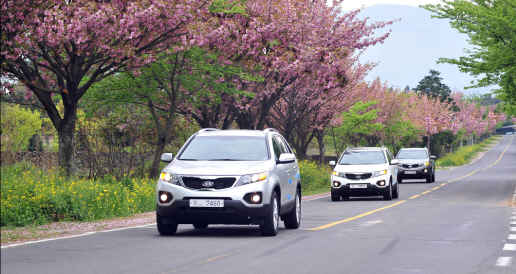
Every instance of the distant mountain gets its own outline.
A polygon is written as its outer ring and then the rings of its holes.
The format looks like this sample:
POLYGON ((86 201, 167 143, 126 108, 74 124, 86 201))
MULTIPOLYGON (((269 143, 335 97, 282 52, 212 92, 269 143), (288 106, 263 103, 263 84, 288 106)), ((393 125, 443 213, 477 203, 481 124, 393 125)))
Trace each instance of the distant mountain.
POLYGON ((467 41, 467 36, 452 29, 447 20, 431 18, 431 13, 421 8, 409 6, 395 5, 376 5, 364 9, 361 13, 362 18, 369 17, 371 21, 384 21, 402 19, 387 27, 392 29, 391 36, 382 44, 377 45, 367 50, 361 58, 361 62, 378 62, 377 67, 371 71, 366 80, 372 80, 378 77, 396 87, 403 88, 408 85, 412 88, 416 87, 418 82, 433 69, 440 71, 444 81, 453 91, 464 91, 468 93, 483 93, 488 92, 490 88, 465 90, 464 87, 469 85, 473 78, 467 74, 460 72, 456 66, 448 64, 437 64, 436 61, 441 57, 453 58, 465 55, 464 49, 470 47, 467 41))

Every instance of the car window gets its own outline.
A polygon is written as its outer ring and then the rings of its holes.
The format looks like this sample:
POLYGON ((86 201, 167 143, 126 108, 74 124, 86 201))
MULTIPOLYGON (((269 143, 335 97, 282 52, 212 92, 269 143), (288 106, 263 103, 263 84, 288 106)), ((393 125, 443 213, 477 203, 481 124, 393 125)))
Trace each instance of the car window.
POLYGON ((375 151, 353 150, 344 152, 338 164, 345 165, 363 165, 382 164, 386 163, 386 158, 383 152, 379 150, 375 151))
POLYGON ((280 136, 281 139, 283 144, 284 144, 286 153, 293 153, 288 143, 283 136, 280 136))
POLYGON ((282 143, 281 145, 281 141, 275 136, 273 136, 272 140, 273 148, 276 160, 279 160, 279 157, 284 149, 282 143))
POLYGON ((181 153, 178 158, 179 160, 202 161, 263 161, 269 159, 266 140, 264 137, 256 136, 195 136, 181 153))
POLYGON ((422 150, 413 150, 403 149, 399 151, 397 157, 399 159, 424 159, 428 158, 428 154, 426 150, 420 149, 422 150))

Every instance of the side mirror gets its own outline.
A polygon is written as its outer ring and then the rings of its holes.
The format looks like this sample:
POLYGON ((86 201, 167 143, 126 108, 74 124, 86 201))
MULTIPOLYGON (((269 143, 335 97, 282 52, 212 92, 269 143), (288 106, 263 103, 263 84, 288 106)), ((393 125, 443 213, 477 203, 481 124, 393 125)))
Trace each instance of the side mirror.
POLYGON ((335 166, 336 165, 336 161, 332 161, 334 160, 330 161, 329 162, 330 167, 331 166, 335 166))
POLYGON ((434 155, 432 155, 431 154, 430 159, 434 160, 438 158, 434 155))
POLYGON ((286 163, 290 163, 295 161, 296 159, 295 155, 290 153, 285 153, 281 154, 277 163, 279 164, 286 163))
POLYGON ((166 162, 171 162, 174 158, 173 159, 173 154, 171 153, 163 153, 161 156, 161 161, 166 162))
POLYGON ((399 160, 397 159, 392 159, 390 164, 393 165, 398 165, 399 164, 399 160))

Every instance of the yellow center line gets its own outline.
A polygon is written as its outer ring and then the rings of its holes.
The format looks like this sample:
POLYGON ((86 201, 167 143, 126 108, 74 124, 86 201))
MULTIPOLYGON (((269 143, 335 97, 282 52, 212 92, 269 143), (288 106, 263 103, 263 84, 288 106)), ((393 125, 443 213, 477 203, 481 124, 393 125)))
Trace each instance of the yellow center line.
POLYGON ((412 196, 408 199, 415 199, 422 196, 420 195, 422 194, 417 194, 412 196))
POLYGON ((348 222, 367 216, 383 210, 397 206, 402 204, 406 202, 406 200, 402 200, 397 202, 390 205, 372 210, 352 217, 334 222, 330 223, 324 225, 309 229, 308 230, 312 231, 316 231, 326 229, 337 225, 340 224, 348 222))
POLYGON ((209 263, 217 260, 220 259, 230 256, 230 254, 224 254, 226 255, 221 255, 209 258, 205 260, 205 263, 209 263))
MULTIPOLYGON (((317 231, 325 229, 344 223, 350 222, 370 215, 390 208, 395 207, 404 203, 408 200, 402 200, 387 206, 368 211, 358 215, 330 223, 313 228, 307 229, 305 230, 313 231, 317 231)), ((511 136, 511 140, 504 150, 500 155, 496 161, 487 167, 477 169, 467 174, 440 184, 441 185, 435 187, 430 190, 425 191, 419 194, 414 195, 408 198, 410 200, 418 198, 422 196, 440 188, 448 184, 456 182, 468 177, 472 176, 480 171, 485 170, 497 164, 503 157, 505 153, 508 149, 512 143, 514 136, 511 136)))

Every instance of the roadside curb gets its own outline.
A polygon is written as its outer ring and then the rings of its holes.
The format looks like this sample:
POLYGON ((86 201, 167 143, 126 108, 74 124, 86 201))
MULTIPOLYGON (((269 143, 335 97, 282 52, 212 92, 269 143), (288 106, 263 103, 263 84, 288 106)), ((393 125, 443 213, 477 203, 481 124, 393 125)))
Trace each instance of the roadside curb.
POLYGON ((328 192, 324 193, 311 195, 305 196, 302 197, 303 202, 304 201, 309 201, 323 198, 328 197, 329 197, 330 193, 328 192))

